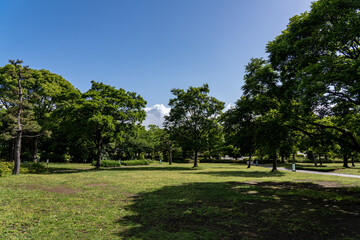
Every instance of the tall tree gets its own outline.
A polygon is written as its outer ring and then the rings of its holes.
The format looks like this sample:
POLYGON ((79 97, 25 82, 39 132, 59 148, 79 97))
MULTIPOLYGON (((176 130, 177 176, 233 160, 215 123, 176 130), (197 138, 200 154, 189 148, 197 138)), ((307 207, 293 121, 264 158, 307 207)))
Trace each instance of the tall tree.
POLYGON ((39 126, 34 120, 33 107, 28 100, 29 96, 34 94, 27 88, 31 82, 29 81, 30 75, 28 66, 23 66, 21 65, 23 61, 19 60, 9 60, 9 64, 0 69, 0 100, 2 107, 6 108, 8 123, 8 132, 4 135, 14 139, 14 166, 13 173, 14 175, 19 174, 21 159, 21 152, 23 132, 26 131, 34 131, 38 130, 39 126))
POLYGON ((243 156, 249 156, 249 161, 248 168, 250 168, 251 157, 255 153, 256 149, 255 136, 256 128, 256 118, 255 113, 250 101, 245 97, 241 97, 236 103, 235 107, 229 110, 223 114, 222 119, 225 133, 227 134, 225 136, 227 144, 237 147, 239 149, 239 153, 243 156))
POLYGON ((123 89, 119 89, 105 84, 92 81, 92 88, 86 92, 78 99, 66 107, 62 108, 60 112, 63 115, 69 115, 64 122, 70 132, 68 137, 76 141, 82 141, 89 147, 95 149, 96 155, 96 166, 98 169, 101 165, 101 157, 104 145, 126 130, 127 126, 132 126, 144 120, 146 112, 142 109, 145 107, 146 101, 139 95, 133 92, 127 92, 123 89))
POLYGON ((173 139, 177 141, 180 146, 190 149, 194 152, 195 156, 194 163, 194 167, 198 167, 198 155, 200 151, 206 147, 208 137, 212 129, 217 128, 217 119, 220 115, 224 107, 224 103, 213 97, 207 96, 210 91, 208 84, 205 84, 200 87, 191 87, 185 91, 182 89, 172 89, 171 91, 175 97, 169 101, 169 106, 171 106, 170 114, 165 119, 164 125, 166 129, 170 130, 173 139))
POLYGON ((291 18, 287 29, 273 41, 266 45, 272 67, 279 73, 280 77, 279 85, 283 86, 283 94, 287 96, 288 102, 294 101, 298 103, 298 111, 296 117, 292 117, 293 127, 308 134, 322 134, 327 131, 327 136, 336 141, 341 145, 360 153, 359 133, 358 128, 347 123, 359 121, 360 89, 359 74, 360 58, 360 37, 359 33, 360 17, 360 2, 356 0, 320 0, 313 3, 310 11, 291 18), (318 120, 327 117, 331 117, 330 121, 322 122, 318 120), (309 126, 320 131, 306 131, 309 126))

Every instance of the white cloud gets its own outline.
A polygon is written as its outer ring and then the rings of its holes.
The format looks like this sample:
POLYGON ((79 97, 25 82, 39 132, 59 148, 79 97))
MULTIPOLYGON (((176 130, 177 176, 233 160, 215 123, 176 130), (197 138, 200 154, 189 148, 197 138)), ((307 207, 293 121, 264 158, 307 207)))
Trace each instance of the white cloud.
POLYGON ((229 110, 230 109, 236 107, 232 104, 230 103, 224 108, 223 112, 225 112, 229 110))
POLYGON ((152 124, 161 127, 164 121, 164 116, 168 115, 170 111, 171 108, 169 106, 168 108, 166 107, 162 104, 155 104, 154 106, 145 108, 144 110, 145 110, 147 115, 146 118, 142 124, 146 127, 147 127, 152 124))

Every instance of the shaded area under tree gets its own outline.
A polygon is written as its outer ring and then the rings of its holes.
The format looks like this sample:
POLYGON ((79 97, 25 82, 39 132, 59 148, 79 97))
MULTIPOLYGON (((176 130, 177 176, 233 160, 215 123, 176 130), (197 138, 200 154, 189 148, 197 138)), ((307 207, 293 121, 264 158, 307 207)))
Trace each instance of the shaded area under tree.
POLYGON ((358 187, 354 188, 341 187, 337 182, 302 183, 282 182, 261 182, 251 181, 246 183, 240 182, 212 183, 194 183, 177 186, 164 187, 157 191, 147 192, 133 198, 133 203, 128 206, 128 210, 135 213, 119 220, 119 224, 125 228, 119 233, 123 238, 146 239, 319 239, 360 238, 360 216, 360 192, 358 187))

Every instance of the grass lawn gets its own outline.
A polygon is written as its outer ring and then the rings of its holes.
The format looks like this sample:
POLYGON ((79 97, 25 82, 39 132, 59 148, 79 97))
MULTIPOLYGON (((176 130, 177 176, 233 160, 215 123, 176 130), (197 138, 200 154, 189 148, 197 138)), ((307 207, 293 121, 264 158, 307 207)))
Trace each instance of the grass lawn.
POLYGON ((154 165, 143 167, 128 167, 113 169, 95 170, 88 164, 49 164, 50 174, 27 174, 0 178, 0 239, 360 239, 360 179, 286 172, 269 173, 269 169, 258 167, 247 169, 245 165, 233 164, 211 164, 201 163, 199 169, 191 169, 192 164, 154 165))

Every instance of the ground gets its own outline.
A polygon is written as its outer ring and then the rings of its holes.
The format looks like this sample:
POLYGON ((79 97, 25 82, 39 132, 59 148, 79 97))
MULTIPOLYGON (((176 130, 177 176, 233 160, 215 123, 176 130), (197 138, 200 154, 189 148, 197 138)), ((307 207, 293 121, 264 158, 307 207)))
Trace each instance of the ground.
POLYGON ((200 168, 192 169, 191 164, 157 165, 116 169, 93 170, 90 165, 73 165, 50 165, 51 174, 34 175, 30 174, 0 178, 0 239, 360 239, 360 179, 344 178, 282 171, 271 173, 269 169, 257 167, 247 169, 245 165, 231 164, 200 164, 200 168), (55 174, 55 169, 62 170, 55 174))

